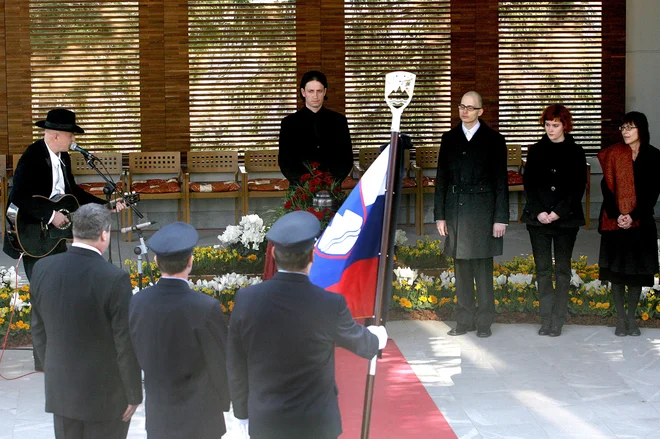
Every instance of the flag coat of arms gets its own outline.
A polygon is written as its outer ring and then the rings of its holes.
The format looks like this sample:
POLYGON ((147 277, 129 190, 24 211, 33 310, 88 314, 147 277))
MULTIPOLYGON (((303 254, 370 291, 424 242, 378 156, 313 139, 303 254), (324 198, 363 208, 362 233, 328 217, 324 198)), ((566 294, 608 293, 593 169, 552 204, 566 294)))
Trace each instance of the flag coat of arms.
POLYGON ((344 202, 316 244, 314 251, 314 260, 310 274, 310 280, 315 284, 329 291, 338 293, 343 295, 354 318, 369 317, 374 316, 374 308, 384 211, 386 182, 389 158, 389 145, 367 170, 357 185, 344 202))

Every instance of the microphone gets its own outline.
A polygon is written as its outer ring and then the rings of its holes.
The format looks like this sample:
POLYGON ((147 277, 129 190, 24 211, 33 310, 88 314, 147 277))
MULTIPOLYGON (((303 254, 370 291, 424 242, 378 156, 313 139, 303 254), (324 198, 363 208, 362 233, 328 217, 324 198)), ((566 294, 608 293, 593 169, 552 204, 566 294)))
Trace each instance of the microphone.
POLYGON ((69 145, 69 150, 74 151, 76 151, 82 154, 86 159, 87 160, 96 160, 97 158, 93 154, 82 148, 75 142, 72 142, 70 146, 69 145))
POLYGON ((158 223, 155 221, 151 222, 151 221, 139 224, 128 227, 121 228, 120 230, 122 234, 127 233, 130 231, 134 232, 140 230, 141 230, 149 226, 158 223))

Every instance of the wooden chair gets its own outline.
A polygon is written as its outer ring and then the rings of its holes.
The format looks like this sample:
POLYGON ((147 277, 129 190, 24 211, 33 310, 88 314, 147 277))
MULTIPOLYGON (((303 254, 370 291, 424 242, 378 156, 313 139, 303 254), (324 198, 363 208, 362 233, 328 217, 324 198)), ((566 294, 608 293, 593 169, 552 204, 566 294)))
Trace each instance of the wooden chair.
MULTIPOLYGON (((129 163, 126 186, 129 191, 139 193, 141 201, 148 200, 177 200, 177 221, 181 216, 181 206, 184 199, 184 193, 182 189, 182 174, 180 160, 180 152, 173 152, 151 152, 129 153, 129 163), (151 179, 142 180, 146 177, 151 177, 151 179)), ((128 212, 128 226, 133 225, 132 211, 128 212)), ((132 240, 132 233, 128 232, 127 237, 128 242, 132 240)))
MULTIPOLYGON (((71 170, 76 180, 76 183, 85 191, 102 199, 106 199, 103 189, 106 183, 98 174, 94 169, 90 167, 82 154, 76 153, 71 153, 71 170)), ((102 172, 110 177, 117 187, 120 192, 123 192, 125 187, 125 174, 122 164, 122 153, 98 153, 94 155, 100 160, 102 164, 97 165, 102 172)), ((120 217, 121 227, 124 227, 128 213, 125 210, 120 217)))
POLYGON ((196 199, 225 198, 234 199, 235 211, 235 224, 239 223, 239 203, 243 197, 238 160, 238 151, 224 151, 206 151, 188 152, 187 157, 187 171, 184 175, 184 221, 190 223, 191 218, 190 199, 196 199), (221 181, 222 175, 217 174, 233 175, 233 180, 221 181), (205 175, 194 175, 196 174, 207 174, 205 175))
POLYGON ((417 211, 416 215, 419 219, 416 223, 416 231, 418 235, 424 235, 424 217, 425 213, 424 204, 424 199, 426 194, 434 194, 436 181, 435 177, 437 170, 440 147, 416 147, 415 161, 413 165, 413 169, 417 175, 416 179, 418 183, 417 202, 417 211), (433 175, 424 175, 429 173, 433 175))
POLYGON ((239 167, 241 175, 241 184, 243 192, 242 209, 242 215, 249 215, 249 198, 283 198, 289 186, 289 182, 284 177, 281 172, 278 162, 278 149, 270 149, 268 150, 249 150, 245 152, 245 161, 244 166, 239 167))
POLYGON ((518 222, 521 222, 524 190, 524 186, 522 182, 522 169, 523 165, 521 145, 507 145, 507 168, 509 168, 508 177, 509 183, 508 188, 509 192, 518 192, 518 222))

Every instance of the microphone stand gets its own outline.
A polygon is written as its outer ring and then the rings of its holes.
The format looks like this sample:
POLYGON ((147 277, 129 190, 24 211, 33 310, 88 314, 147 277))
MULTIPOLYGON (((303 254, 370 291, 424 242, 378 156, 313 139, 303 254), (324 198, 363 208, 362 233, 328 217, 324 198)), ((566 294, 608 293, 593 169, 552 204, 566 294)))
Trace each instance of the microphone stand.
POLYGON ((143 254, 145 258, 147 263, 147 268, 150 279, 152 283, 154 282, 153 271, 150 264, 148 253, 148 249, 145 243, 143 233, 141 229, 137 229, 136 231, 139 237, 140 244, 134 248, 134 252, 137 256, 137 262, 138 284, 138 289, 141 290, 142 288, 143 266, 142 268, 143 260, 143 254))
MULTIPOLYGON (((112 194, 113 190, 110 184, 111 183, 106 183, 106 184, 103 189, 104 195, 105 193, 107 203, 110 203, 110 201, 112 194)), ((112 245, 108 245, 108 262, 113 263, 112 258, 112 245)), ((119 244, 119 236, 117 236, 117 244, 118 250, 120 253, 119 244)), ((121 262, 121 256, 119 253, 119 258, 121 262)))
MULTIPOLYGON (((90 154, 85 156, 86 162, 106 183, 106 185, 103 190, 106 196, 107 201, 110 201, 112 194, 116 194, 120 198, 124 197, 118 189, 116 185, 109 176, 108 176, 101 171, 96 164, 96 161, 103 163, 97 158, 90 154)), ((142 219, 145 216, 136 208, 134 204, 127 205, 138 218, 142 219)), ((110 245, 109 262, 112 262, 111 246, 110 245)), ((119 236, 117 236, 117 247, 120 248, 119 236)), ((122 264, 120 255, 120 257, 120 267, 122 264)))

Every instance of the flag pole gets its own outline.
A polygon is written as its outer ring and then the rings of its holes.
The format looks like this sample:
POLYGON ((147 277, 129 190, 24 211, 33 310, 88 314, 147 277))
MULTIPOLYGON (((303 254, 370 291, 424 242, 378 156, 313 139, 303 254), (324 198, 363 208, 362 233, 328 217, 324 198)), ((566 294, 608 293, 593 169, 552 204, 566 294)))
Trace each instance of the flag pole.
MULTIPOLYGON (((398 142, 401 116, 404 110, 410 102, 412 98, 416 76, 412 73, 399 71, 386 74, 385 99, 392 112, 392 122, 388 169, 384 202, 383 225, 381 237, 377 284, 374 308, 374 324, 379 326, 382 316, 382 303, 387 279, 386 272, 389 255, 392 217, 393 195, 398 154, 398 142)), ((370 360, 365 391, 361 435, 361 439, 369 439, 369 434, 377 360, 377 356, 370 360)))

